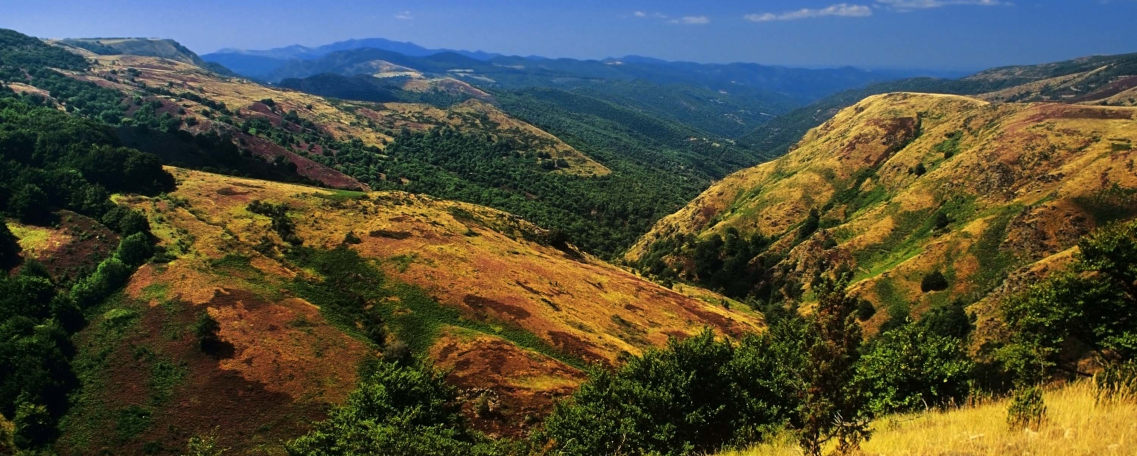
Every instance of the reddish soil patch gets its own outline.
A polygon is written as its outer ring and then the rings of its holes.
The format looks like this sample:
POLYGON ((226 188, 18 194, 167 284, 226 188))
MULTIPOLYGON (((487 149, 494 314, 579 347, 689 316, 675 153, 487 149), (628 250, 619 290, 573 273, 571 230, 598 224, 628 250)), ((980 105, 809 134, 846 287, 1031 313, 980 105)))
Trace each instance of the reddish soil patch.
POLYGON ((55 213, 59 221, 59 227, 55 231, 63 236, 51 236, 63 241, 46 246, 43 250, 35 252, 22 252, 24 257, 36 260, 44 266, 54 280, 74 278, 87 271, 109 256, 117 246, 120 239, 119 235, 93 219, 70 211, 62 210, 55 213))
POLYGON ((329 167, 297 154, 266 139, 244 133, 238 133, 234 136, 242 141, 244 148, 248 149, 255 156, 271 160, 277 157, 284 157, 287 161, 296 164, 297 174, 331 187, 356 190, 370 190, 367 186, 355 179, 329 167))
POLYGON ((460 341, 447 336, 436 347, 436 353, 433 357, 440 368, 451 369, 446 380, 461 389, 464 402, 463 410, 474 428, 492 435, 521 436, 550 413, 555 400, 570 395, 586 376, 580 371, 543 356, 522 350, 506 341, 490 337, 481 337, 471 341, 460 341), (475 406, 479 402, 485 403, 480 407, 475 406))
POLYGON ((488 298, 474 295, 464 295, 462 302, 471 308, 476 312, 483 313, 485 309, 489 309, 499 316, 505 316, 508 320, 515 321, 523 320, 530 317, 531 313, 521 307, 505 303, 488 298))
POLYGON ((406 239, 411 237, 412 233, 404 231, 375 230, 374 230, 369 232, 369 237, 379 237, 400 240, 406 239))
POLYGON ((1074 99, 1073 102, 1080 102, 1107 98, 1137 86, 1137 76, 1127 76, 1114 81, 1098 90, 1074 99))
POLYGON ((561 331, 550 331, 548 335, 554 346, 563 352, 591 362, 596 362, 606 365, 610 365, 609 361, 603 357, 591 351, 592 346, 581 339, 571 334, 561 331))
MULTIPOLYGON (((155 454, 182 454, 189 437, 215 432, 220 446, 239 454, 263 451, 282 452, 279 443, 307 432, 312 422, 324 419, 330 404, 341 402, 355 385, 355 362, 363 353, 357 341, 349 340, 348 347, 340 347, 326 335, 344 336, 321 320, 316 310, 309 314, 292 302, 270 303, 247 291, 223 290, 207 305, 221 325, 220 339, 233 350, 223 356, 203 352, 191 327, 207 307, 175 302, 153 307, 137 302, 123 306, 141 312, 139 324, 114 345, 107 358, 106 383, 87 393, 100 398, 83 413, 106 414, 111 418, 81 415, 76 418, 96 430, 83 449, 59 448, 65 454, 144 454, 144 448, 161 445, 155 454), (117 424, 121 412, 132 406, 149 412, 146 428, 136 436, 122 436, 117 424), (155 373, 165 364, 180 372, 173 384, 162 389, 155 386, 155 373), (299 316, 305 316, 306 326, 288 325, 299 316), (309 353, 325 346, 322 356, 314 358, 309 353), (287 360, 285 364, 264 361, 287 360), (281 343, 295 345, 290 350, 281 343)), ((81 334, 76 344, 82 348, 90 343, 90 334, 81 334)))

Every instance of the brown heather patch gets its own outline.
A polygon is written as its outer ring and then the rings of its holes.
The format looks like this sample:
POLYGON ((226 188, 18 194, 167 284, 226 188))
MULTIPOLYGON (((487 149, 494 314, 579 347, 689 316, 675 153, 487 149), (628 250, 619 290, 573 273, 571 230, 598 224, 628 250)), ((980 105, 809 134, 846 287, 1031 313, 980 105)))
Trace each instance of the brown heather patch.
POLYGON ((447 380, 461 389, 466 402, 464 409, 475 428, 493 435, 520 436, 551 410, 554 401, 571 393, 585 378, 585 374, 579 370, 553 360, 519 348, 504 339, 486 335, 469 335, 457 328, 448 328, 429 351, 437 366, 448 371, 447 380), (477 414, 472 401, 484 393, 493 404, 489 413, 477 414))
POLYGON ((58 226, 46 227, 26 225, 13 221, 8 223, 9 230, 18 238, 22 257, 40 262, 54 279, 74 278, 91 269, 117 248, 119 236, 95 220, 67 210, 59 210, 55 214, 59 221, 58 226))

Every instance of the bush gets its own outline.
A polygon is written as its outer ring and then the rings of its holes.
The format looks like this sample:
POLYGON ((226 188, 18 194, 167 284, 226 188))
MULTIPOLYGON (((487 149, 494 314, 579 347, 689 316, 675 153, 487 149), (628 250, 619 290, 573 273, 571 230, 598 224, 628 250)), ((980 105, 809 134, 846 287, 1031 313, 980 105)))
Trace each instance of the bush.
POLYGON ((921 281, 921 291, 926 293, 929 292, 946 290, 949 285, 947 279, 939 270, 926 274, 921 281))
POLYGON ((4 271, 17 265, 20 261, 20 247, 15 236, 10 231, 5 223, 0 218, 0 271, 4 271))
MULTIPOLYGON (((762 436, 789 423, 797 407, 794 366, 802 365, 802 350, 797 338, 782 340, 773 335, 754 336, 735 346, 726 341, 716 341, 709 330, 683 341, 671 340, 665 349, 651 351, 630 360, 618 371, 596 370, 571 399, 558 404, 542 430, 534 435, 535 446, 550 448, 557 454, 572 455, 617 454, 650 454, 673 455, 715 451, 723 446, 757 441, 762 436)), ((794 327, 776 326, 779 335, 800 334, 800 326, 794 327)))
POLYGON ((1047 410, 1041 390, 1037 385, 1017 388, 1008 407, 1007 423, 1013 428, 1028 428, 1037 430, 1045 418, 1047 410))
POLYGON ((944 406, 960 402, 967 397, 969 390, 968 378, 973 366, 967 355, 961 340, 954 337, 936 334, 923 325, 909 324, 882 334, 874 340, 857 365, 857 382, 869 396, 869 408, 876 414, 915 411, 925 407, 944 406))
POLYGON ((131 274, 131 270, 117 256, 113 256, 100 263, 92 274, 75 284, 71 290, 71 296, 81 309, 85 309, 91 307, 104 299, 124 284, 131 274))
POLYGON ((1125 398, 1132 399, 1137 398, 1137 362, 1130 360, 1129 361, 1109 364, 1100 372, 1094 378, 1098 401, 1116 398, 1125 398))
POLYGON ((379 361, 364 367, 358 388, 350 394, 345 404, 333 410, 325 421, 316 424, 312 431, 286 444, 287 453, 294 455, 373 454, 380 448, 384 454, 399 455, 420 455, 473 456, 495 454, 492 445, 466 431, 460 414, 455 390, 443 381, 443 376, 422 363, 403 365, 379 361))
POLYGON ((874 305, 870 302, 866 300, 861 300, 857 307, 857 319, 860 321, 866 321, 872 317, 876 313, 876 309, 874 305))
POLYGON ((129 235, 121 240, 116 254, 123 262, 126 266, 135 267, 140 266, 153 256, 154 250, 150 240, 145 233, 139 232, 129 235))
POLYGON ((220 325, 208 312, 203 310, 194 324, 193 329, 195 335, 198 339, 201 351, 208 354, 217 354, 222 345, 222 342, 219 336, 220 325))

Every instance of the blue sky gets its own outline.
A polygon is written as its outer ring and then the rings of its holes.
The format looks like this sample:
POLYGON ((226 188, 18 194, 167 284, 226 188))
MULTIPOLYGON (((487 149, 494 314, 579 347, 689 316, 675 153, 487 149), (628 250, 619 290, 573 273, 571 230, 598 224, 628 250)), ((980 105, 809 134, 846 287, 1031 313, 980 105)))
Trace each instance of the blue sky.
POLYGON ((970 70, 1000 65, 1045 62, 1085 55, 1137 52, 1137 0, 887 0, 805 1, 753 0, 749 1, 609 0, 546 1, 529 0, 309 1, 288 0, 168 1, 0 0, 0 26, 40 37, 139 36, 174 38, 200 54, 227 47, 258 49, 294 44, 317 45, 350 38, 378 37, 413 42, 426 46, 555 57, 596 58, 634 54, 668 59, 707 62, 740 61, 811 67, 849 65, 867 68, 914 68, 970 70))

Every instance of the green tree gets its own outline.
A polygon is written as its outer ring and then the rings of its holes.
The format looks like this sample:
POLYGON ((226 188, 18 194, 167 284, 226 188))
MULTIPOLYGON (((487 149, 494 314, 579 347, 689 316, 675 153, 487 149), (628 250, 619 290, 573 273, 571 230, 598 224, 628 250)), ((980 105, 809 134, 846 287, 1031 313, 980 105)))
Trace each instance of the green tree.
POLYGON ((118 248, 116 254, 127 266, 136 267, 144 263, 153 256, 154 250, 151 242, 146 233, 138 232, 125 237, 121 240, 118 248))
POLYGON ((404 365, 377 361, 364 368, 358 388, 350 394, 345 404, 333 410, 328 419, 316 424, 311 432, 287 443, 286 448, 290 455, 360 455, 381 453, 386 455, 407 456, 418 455, 473 456, 493 454, 492 445, 481 441, 465 430, 457 401, 455 389, 444 382, 443 376, 421 362, 404 365))
POLYGON ((801 398, 799 441, 807 455, 820 455, 823 443, 836 438, 838 452, 843 454, 852 451, 859 446, 860 441, 869 435, 868 427, 869 413, 866 397, 855 382, 856 365, 862 340, 861 329, 855 320, 859 299, 845 293, 850 275, 844 274, 837 279, 819 278, 814 287, 818 300, 816 311, 809 317, 809 339, 806 346, 807 361, 802 372, 805 387, 798 393, 801 398))
POLYGON ((6 270, 18 264, 20 260, 20 247, 15 236, 11 232, 5 223, 0 218, 0 270, 6 270))
POLYGON ((50 218, 50 205, 47 194, 38 186, 34 184, 24 184, 13 193, 8 203, 9 211, 22 222, 35 224, 46 223, 50 218))
POLYGON ((535 436, 537 446, 550 445, 554 454, 571 455, 615 454, 646 454, 677 455, 715 451, 725 445, 741 445, 759 440, 773 430, 788 425, 798 407, 794 393, 798 369, 805 361, 794 326, 777 325, 766 335, 748 337, 736 345, 728 341, 717 341, 710 330, 682 341, 671 340, 665 348, 651 351, 630 360, 617 371, 596 370, 572 398, 557 405, 542 431, 535 436))
POLYGON ((876 414, 918 410, 922 408, 948 405, 962 401, 969 393, 968 379, 973 366, 966 354, 962 341, 958 338, 937 334, 922 324, 909 324, 883 333, 872 341, 857 364, 857 384, 868 396, 869 409, 876 414))

